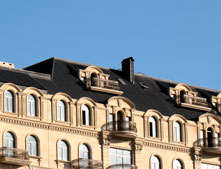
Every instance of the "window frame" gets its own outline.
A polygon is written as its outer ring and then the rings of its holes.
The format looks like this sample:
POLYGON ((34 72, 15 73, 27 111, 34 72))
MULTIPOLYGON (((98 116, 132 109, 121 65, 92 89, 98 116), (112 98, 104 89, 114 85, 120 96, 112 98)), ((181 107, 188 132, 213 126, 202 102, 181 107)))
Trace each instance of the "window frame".
POLYGON ((91 119, 93 119, 92 115, 93 117, 92 112, 92 108, 87 104, 82 104, 81 107, 81 124, 84 126, 92 127, 93 125, 93 120, 91 119))
POLYGON ((173 126, 172 124, 173 128, 173 141, 176 142, 183 142, 184 141, 183 128, 183 124, 179 121, 175 120, 174 122, 173 120, 173 126))
POLYGON ((4 133, 3 137, 4 143, 4 147, 12 148, 16 148, 17 147, 16 144, 16 138, 15 134, 10 131, 8 131, 4 133), (6 138, 6 134, 9 134, 13 137, 9 138, 6 138), (12 144, 12 146, 8 146, 8 139, 12 144))
POLYGON ((159 120, 154 116, 150 116, 148 120, 149 132, 149 137, 154 138, 159 138, 159 120), (154 124, 155 122, 155 126, 154 124))
POLYGON ((63 140, 59 140, 57 143, 57 160, 60 161, 69 161, 71 159, 70 156, 70 147, 67 141, 63 140), (59 146, 61 145, 61 144, 62 142, 66 147, 59 146), (66 152, 65 154, 65 150, 66 148, 66 152))
POLYGON ((38 102, 36 96, 32 94, 29 94, 27 98, 27 116, 34 117, 38 117, 38 102), (30 98, 31 96, 33 100, 30 100, 30 98))
POLYGON ((39 152, 39 148, 40 150, 39 145, 39 141, 37 137, 33 135, 29 135, 27 138, 27 151, 29 156, 33 156, 38 157, 40 153, 39 152), (30 137, 34 138, 35 142, 29 140, 29 138, 32 138, 30 137), (30 153, 29 154, 29 150, 34 150, 32 149, 36 149, 30 153), (30 146, 31 149, 29 149, 30 146), (35 153, 32 152, 36 151, 35 152, 35 153))
POLYGON ((4 112, 11 113, 15 113, 15 107, 16 109, 15 102, 15 98, 16 100, 14 92, 10 90, 6 90, 4 94, 4 112), (8 95, 7 97, 7 94, 10 94, 10 96, 8 95))
POLYGON ((161 159, 156 155, 152 155, 150 159, 150 169, 161 169, 161 159), (156 159, 157 160, 157 164, 154 160, 156 159), (154 157, 155 159, 153 159, 154 157), (157 165, 157 166, 156 167, 156 165, 157 165))
POLYGON ((57 112, 56 115, 56 120, 60 122, 68 122, 68 118, 67 105, 65 101, 63 100, 57 100, 56 111, 57 112))
POLYGON ((182 161, 179 159, 174 159, 173 162, 173 169, 184 169, 184 165, 182 161), (178 163, 180 166, 177 166, 178 163), (176 163, 177 161, 177 165, 176 163), (176 166, 175 167, 175 165, 176 165, 176 166))

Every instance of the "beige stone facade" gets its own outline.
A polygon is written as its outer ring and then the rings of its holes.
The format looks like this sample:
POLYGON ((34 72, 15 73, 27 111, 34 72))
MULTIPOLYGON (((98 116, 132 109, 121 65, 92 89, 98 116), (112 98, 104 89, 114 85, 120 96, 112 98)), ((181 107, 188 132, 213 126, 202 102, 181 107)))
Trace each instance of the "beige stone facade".
MULTIPOLYGON (((197 121, 187 119, 178 112, 170 116, 167 116, 155 109, 148 109, 144 112, 137 109, 135 104, 128 98, 121 96, 123 92, 118 92, 114 89, 105 89, 103 92, 111 93, 114 90, 116 95, 109 98, 106 103, 99 103, 88 97, 83 97, 78 99, 70 97, 67 93, 59 92, 55 94, 48 94, 46 90, 37 88, 32 86, 26 86, 10 83, 2 83, 0 89, 0 147, 6 147, 5 136, 7 132, 11 133, 14 137, 14 145, 13 150, 6 150, 2 149, 0 153, 0 168, 5 169, 12 169, 16 168, 25 169, 51 169, 78 168, 82 164, 81 168, 85 168, 86 164, 93 168, 111 168, 111 150, 125 150, 129 152, 130 159, 130 164, 126 165, 118 165, 117 168, 123 168, 154 169, 151 159, 154 156, 158 158, 160 169, 179 169, 174 167, 174 161, 177 160, 182 164, 182 169, 201 169, 203 164, 221 166, 221 149, 219 137, 221 132, 221 128, 220 124, 221 120, 219 115, 211 114, 206 106, 187 103, 183 104, 178 99, 177 104, 181 107, 206 111, 200 115, 197 121), (28 149, 28 136, 34 136, 37 141, 37 155, 33 156, 27 153, 28 149), (68 150, 67 160, 60 160, 58 147, 59 141, 63 141, 67 144, 68 150), (210 147, 200 140, 202 132, 206 140, 208 137, 208 129, 211 129, 213 137, 219 136, 215 141, 215 146, 210 147), (34 95, 36 115, 34 116, 28 114, 28 95, 34 95), (6 112, 6 94, 7 90, 11 92, 13 96, 13 112, 6 112), (89 160, 86 162, 81 162, 80 147, 82 144, 87 146, 89 151, 89 160), (60 120, 58 106, 60 99, 65 105, 65 120, 60 120), (90 115, 89 119, 90 123, 86 125, 83 104, 88 107, 90 115), (176 132, 174 126, 174 122, 180 123, 180 138, 175 138, 176 132), (153 127, 150 121, 152 117, 156 123, 153 127), (127 122, 121 126, 118 121, 127 122), (116 122, 110 121, 113 116, 116 122), (10 154, 5 156, 5 151, 10 154), (128 124, 126 118, 129 119, 128 124)), ((167 91, 171 98, 176 99, 183 90, 194 98, 197 94, 193 92, 188 85, 179 84, 167 91)), ((90 67, 87 69, 79 71, 79 79, 84 81, 95 68, 97 75, 103 79, 108 80, 108 75, 106 75, 98 68, 90 67)), ((102 92, 103 86, 90 89, 96 92, 102 92)), ((214 102, 218 100, 217 96, 213 97, 214 102)))

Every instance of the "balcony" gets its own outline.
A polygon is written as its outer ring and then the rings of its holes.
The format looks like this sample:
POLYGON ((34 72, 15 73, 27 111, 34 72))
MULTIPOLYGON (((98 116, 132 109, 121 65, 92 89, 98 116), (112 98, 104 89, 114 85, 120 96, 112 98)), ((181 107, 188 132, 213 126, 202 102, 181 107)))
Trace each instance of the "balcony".
POLYGON ((4 147, 0 148, 0 163, 11 164, 11 165, 24 166, 29 165, 31 163, 29 159, 28 153, 24 150, 13 148, 4 147))
POLYGON ((117 136, 130 138, 134 138, 138 135, 136 134, 137 132, 136 123, 135 123, 131 121, 118 121, 114 122, 110 122, 106 124, 103 127, 102 125, 102 130, 106 131, 110 131, 112 135, 117 136))
POLYGON ((71 164, 73 168, 74 169, 102 169, 103 167, 103 166, 102 162, 95 160, 80 158, 78 159, 77 159, 71 162, 71 164))
POLYGON ((136 169, 138 168, 134 165, 128 164, 114 164, 116 165, 112 165, 107 168, 109 169, 136 169))
POLYGON ((208 107, 210 106, 209 105, 206 99, 207 98, 197 97, 198 96, 183 95, 183 97, 181 99, 181 106, 185 107, 192 108, 205 111, 209 111, 212 109, 208 107))
POLYGON ((109 80, 97 78, 91 78, 93 79, 88 79, 86 80, 86 84, 89 84, 88 81, 91 81, 91 85, 88 87, 92 90, 96 91, 109 93, 114 94, 122 95, 123 93, 120 89, 118 81, 109 80))
POLYGON ((197 140, 194 144, 195 147, 199 147, 205 152, 211 153, 219 155, 221 155, 221 137, 214 137, 212 138, 204 138, 197 140))

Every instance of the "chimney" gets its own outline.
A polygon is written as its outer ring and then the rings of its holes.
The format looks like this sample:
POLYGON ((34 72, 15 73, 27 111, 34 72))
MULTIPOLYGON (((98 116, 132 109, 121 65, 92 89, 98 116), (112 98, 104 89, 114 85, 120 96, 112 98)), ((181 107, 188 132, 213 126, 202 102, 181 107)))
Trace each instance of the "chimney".
POLYGON ((122 71, 123 75, 125 78, 126 79, 132 83, 134 83, 134 61, 133 57, 128 57, 130 58, 127 58, 123 60, 122 61, 122 71))
POLYGON ((14 64, 0 61, 0 66, 3 67, 10 68, 14 68, 14 64))

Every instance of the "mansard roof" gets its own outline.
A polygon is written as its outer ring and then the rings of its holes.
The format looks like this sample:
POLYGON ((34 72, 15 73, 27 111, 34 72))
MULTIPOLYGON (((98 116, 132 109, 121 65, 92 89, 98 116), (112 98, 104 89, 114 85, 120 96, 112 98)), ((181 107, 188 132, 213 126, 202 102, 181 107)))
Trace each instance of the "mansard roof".
MULTIPOLYGON (((8 69, 0 69, 0 82, 9 82, 25 86, 31 86, 36 87, 40 89, 45 89, 50 94, 54 94, 58 92, 66 93, 76 100, 82 97, 88 97, 99 103, 103 103, 106 104, 108 99, 114 96, 113 94, 98 92, 87 89, 83 83, 79 78, 79 69, 86 69, 89 65, 81 63, 63 60, 58 58, 51 58, 41 62, 28 67, 21 71, 21 72, 8 69), (36 72, 40 74, 39 76, 33 76, 30 72, 36 72), (42 78, 41 74, 48 74, 49 78, 42 78)), ((167 116, 171 116, 174 114, 179 114, 190 120, 197 120, 199 116, 205 113, 205 111, 181 107, 176 105, 175 101, 170 97, 169 92, 170 87, 175 87, 178 83, 150 77, 140 74, 135 74, 134 83, 127 81, 124 77, 121 70, 110 69, 108 68, 99 67, 104 73, 110 75, 110 80, 119 81, 119 85, 120 89, 123 93, 122 96, 127 98, 132 101, 135 105, 137 110, 140 110, 145 112, 149 109, 153 109, 157 110, 163 114, 167 116), (124 83, 120 82, 124 80, 124 83)), ((211 103, 211 96, 217 96, 219 91, 207 89, 196 87, 191 86, 193 91, 197 91, 199 96, 206 98, 212 110, 210 113, 216 114, 215 108, 211 103)))

